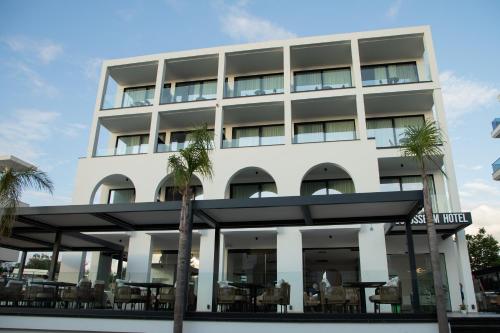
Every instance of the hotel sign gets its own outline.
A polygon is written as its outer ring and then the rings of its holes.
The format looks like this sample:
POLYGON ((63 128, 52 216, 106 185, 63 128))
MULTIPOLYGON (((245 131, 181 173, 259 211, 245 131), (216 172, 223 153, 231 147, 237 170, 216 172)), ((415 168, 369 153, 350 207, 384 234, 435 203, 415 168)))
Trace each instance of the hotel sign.
MULTIPOLYGON (((433 213, 434 220, 435 225, 457 224, 472 224, 471 212, 461 212, 459 213, 433 213)), ((418 214, 411 220, 411 225, 426 225, 426 219, 424 214, 418 214)), ((397 222, 396 225, 404 225, 404 222, 397 222)))

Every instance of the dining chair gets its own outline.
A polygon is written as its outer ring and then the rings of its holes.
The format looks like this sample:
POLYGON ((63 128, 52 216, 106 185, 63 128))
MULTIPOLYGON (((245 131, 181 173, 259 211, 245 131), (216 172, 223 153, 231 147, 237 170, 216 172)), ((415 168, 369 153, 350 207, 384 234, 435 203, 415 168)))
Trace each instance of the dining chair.
POLYGON ((340 309, 342 313, 345 311, 345 307, 347 302, 345 288, 341 286, 333 286, 327 287, 322 283, 320 288, 321 300, 322 308, 323 312, 332 312, 333 310, 340 309))
POLYGON ((117 309, 126 309, 127 305, 131 303, 131 287, 129 286, 120 286, 116 288, 114 298, 113 309, 116 304, 117 309), (125 305, 124 307, 122 306, 125 305))
POLYGON ((375 295, 370 295, 369 300, 374 303, 375 309, 375 313, 380 313, 380 304, 390 304, 392 309, 392 313, 399 313, 401 308, 402 300, 402 294, 401 281, 398 281, 397 286, 382 286, 376 289, 375 295))

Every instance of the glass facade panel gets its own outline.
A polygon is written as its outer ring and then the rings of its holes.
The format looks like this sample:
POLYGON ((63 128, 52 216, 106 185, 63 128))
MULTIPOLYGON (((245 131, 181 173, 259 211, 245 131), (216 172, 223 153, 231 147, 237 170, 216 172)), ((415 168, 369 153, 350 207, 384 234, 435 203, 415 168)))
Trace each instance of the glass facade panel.
POLYGON ((261 128, 261 136, 260 140, 261 140, 260 144, 263 145, 269 145, 282 144, 283 142, 284 130, 284 126, 282 125, 277 125, 273 126, 265 126, 261 128))
POLYGON ((172 89, 170 83, 164 85, 164 88, 162 92, 161 101, 162 104, 169 103, 174 103, 205 100, 215 99, 216 97, 217 80, 205 80, 201 81, 177 82, 175 85, 175 91, 172 98, 172 89))
POLYGON ((148 86, 146 87, 139 87, 125 88, 124 91, 122 103, 122 107, 131 107, 144 106, 148 106, 153 104, 154 95, 155 91, 155 86, 148 86))
POLYGON ((115 150, 115 155, 139 154, 146 153, 148 148, 149 134, 141 135, 121 136, 117 137, 116 145, 115 150))
POLYGON ((248 128, 234 128, 233 131, 233 140, 237 140, 237 146, 239 147, 250 146, 258 146, 260 141, 259 132, 259 128, 257 127, 250 127, 248 128))
MULTIPOLYGON (((388 177, 384 177, 380 179, 380 191, 402 191, 423 190, 423 184, 421 176, 416 176, 404 176, 388 177)), ((434 182, 434 178, 432 175, 428 175, 429 187, 429 191, 433 212, 439 212, 439 209, 436 191, 434 182)))
POLYGON ((135 200, 135 189, 131 188, 133 189, 113 189, 109 191, 108 204, 130 203, 133 203, 135 200))
POLYGON ((421 116, 411 116, 413 117, 408 117, 394 118, 395 133, 396 143, 397 146, 401 145, 401 139, 404 139, 404 134, 407 128, 410 127, 419 127, 423 125, 424 123, 424 118, 421 116))
POLYGON ((362 74, 363 86, 367 86, 391 84, 397 84, 419 82, 418 73, 416 62, 409 63, 386 64, 376 65, 362 66, 362 74))
POLYGON ((421 126, 424 122, 424 117, 420 114, 415 116, 409 116, 389 118, 375 118, 367 119, 367 130, 368 138, 375 139, 377 148, 390 147, 399 147, 402 143, 401 141, 404 137, 404 133, 408 127, 412 126, 415 127, 421 126))
POLYGON ((307 124, 296 124, 296 130, 295 134, 296 143, 317 142, 324 141, 323 124, 321 123, 309 123, 307 124))
POLYGON ((295 90, 296 92, 303 91, 318 90, 322 89, 322 81, 321 72, 319 71, 317 72, 298 72, 294 74, 294 78, 295 90))
POLYGON ((283 93, 283 74, 271 74, 267 75, 263 75, 243 77, 239 77, 235 78, 234 83, 234 97, 248 96, 252 96, 270 94, 283 93))
POLYGON ((230 198, 235 199, 260 198, 267 197, 273 197, 277 196, 277 189, 275 183, 246 183, 244 184, 231 184, 230 192, 230 198))
POLYGON ((295 72, 294 75, 294 80, 295 92, 316 90, 346 88, 352 86, 351 73, 350 68, 339 68, 335 69, 318 70, 295 72))
POLYGON ((350 120, 346 121, 325 122, 325 141, 332 141, 353 140, 356 138, 354 121, 350 120))
POLYGON ((227 281, 252 283, 266 287, 273 287, 277 281, 276 249, 229 249, 227 256, 227 281))

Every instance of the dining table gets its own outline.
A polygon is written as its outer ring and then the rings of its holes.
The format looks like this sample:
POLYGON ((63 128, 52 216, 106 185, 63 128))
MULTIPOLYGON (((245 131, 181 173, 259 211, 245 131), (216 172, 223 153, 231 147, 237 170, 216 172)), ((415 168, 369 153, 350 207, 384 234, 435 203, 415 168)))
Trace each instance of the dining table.
MULTIPOLYGON (((156 297, 157 295, 158 297, 160 288, 173 287, 173 285, 171 284, 156 282, 124 282, 124 285, 136 287, 145 288, 147 289, 147 300, 145 303, 145 309, 146 311, 150 310, 151 289, 156 289, 156 297)), ((154 310, 157 311, 159 307, 159 302, 155 299, 154 306, 154 310)))
POLYGON ((259 289, 261 289, 265 288, 264 286, 259 284, 246 282, 230 282, 229 285, 237 288, 250 290, 249 291, 252 305, 252 312, 256 312, 257 308, 256 303, 257 294, 259 289))
POLYGON ((365 289, 368 288, 377 288, 382 286, 387 283, 386 282, 376 281, 358 281, 356 282, 346 282, 342 284, 344 288, 345 287, 358 288, 360 291, 360 299, 361 311, 362 313, 366 313, 366 293, 365 289))

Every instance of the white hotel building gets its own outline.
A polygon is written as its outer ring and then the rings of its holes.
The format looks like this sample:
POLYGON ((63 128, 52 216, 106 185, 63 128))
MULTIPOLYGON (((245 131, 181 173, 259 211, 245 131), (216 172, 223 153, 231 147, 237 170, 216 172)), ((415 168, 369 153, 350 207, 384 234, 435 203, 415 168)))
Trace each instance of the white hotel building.
MULTIPOLYGON (((77 247, 91 252, 93 246, 64 244, 65 230, 86 232, 88 242, 99 239, 100 246, 110 245, 110 251, 92 252, 91 280, 101 279, 117 268, 111 262, 120 256, 126 263, 125 280, 174 283, 177 242, 176 211, 161 211, 177 198, 167 167, 167 158, 189 143, 189 131, 201 123, 213 130, 214 148, 211 153, 214 169, 213 180, 198 178, 193 183, 195 201, 193 247, 192 253, 197 275, 192 277, 198 312, 214 310, 213 287, 218 280, 239 281, 270 285, 282 279, 292 285, 288 313, 305 312, 303 292, 321 280, 323 272, 334 272, 341 282, 384 281, 397 275, 402 283, 403 312, 417 302, 422 309, 433 308, 432 281, 425 228, 416 216, 411 226, 413 236, 405 234, 405 218, 413 216, 421 207, 421 191, 419 169, 413 160, 401 157, 399 143, 405 128, 432 118, 447 135, 446 119, 430 27, 423 26, 395 29, 301 38, 158 54, 105 61, 102 68, 86 157, 79 159, 73 201, 75 214, 66 225, 48 210, 26 211, 25 217, 63 228, 61 252, 65 246, 73 251, 62 252, 59 280, 75 282, 81 277, 85 252, 73 252, 77 247), (91 214, 96 220, 79 221, 84 214, 91 214), (414 263, 408 262, 414 252, 414 263)), ((447 139, 437 165, 429 165, 432 178, 432 202, 437 215, 443 279, 450 311, 457 311, 464 302, 472 312, 476 306, 464 229, 470 222, 470 214, 461 212, 450 143, 447 139)), ((366 290, 366 312, 373 312, 373 305, 368 299, 374 289, 366 290)))

